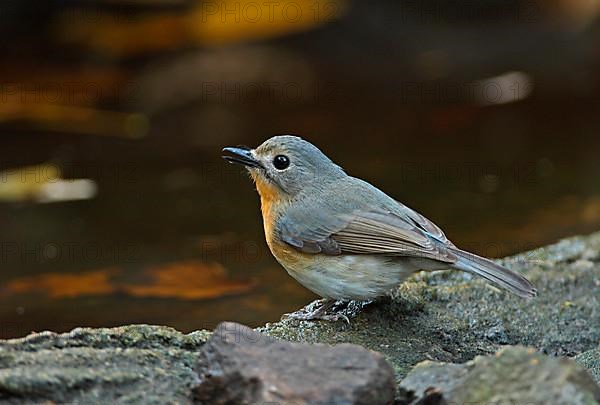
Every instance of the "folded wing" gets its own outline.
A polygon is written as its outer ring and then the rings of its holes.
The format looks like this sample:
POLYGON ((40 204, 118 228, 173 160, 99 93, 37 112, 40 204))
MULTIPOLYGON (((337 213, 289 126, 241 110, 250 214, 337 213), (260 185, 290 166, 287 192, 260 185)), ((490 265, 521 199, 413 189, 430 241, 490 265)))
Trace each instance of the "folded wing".
MULTIPOLYGON (((279 222, 278 230, 280 239, 306 253, 321 253, 333 255, 346 254, 379 254, 383 255, 428 258, 449 263, 454 263, 458 259, 446 248, 454 245, 445 245, 447 240, 441 231, 434 225, 428 226, 435 235, 430 235, 427 229, 411 218, 385 211, 376 212, 356 210, 350 214, 314 213, 309 221, 294 219, 294 212, 290 213, 279 222)), ((421 223, 425 217, 420 216, 421 223)))

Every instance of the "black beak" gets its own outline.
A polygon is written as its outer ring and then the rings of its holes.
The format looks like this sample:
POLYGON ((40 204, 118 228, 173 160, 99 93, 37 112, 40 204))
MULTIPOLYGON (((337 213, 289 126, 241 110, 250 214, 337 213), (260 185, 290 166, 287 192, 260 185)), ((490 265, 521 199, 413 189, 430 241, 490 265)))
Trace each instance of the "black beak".
POLYGON ((259 161, 254 158, 251 153, 251 149, 245 146, 239 146, 237 147, 227 147, 223 149, 223 152, 228 154, 222 156, 227 162, 231 163, 235 163, 250 167, 261 168, 262 166, 259 161))

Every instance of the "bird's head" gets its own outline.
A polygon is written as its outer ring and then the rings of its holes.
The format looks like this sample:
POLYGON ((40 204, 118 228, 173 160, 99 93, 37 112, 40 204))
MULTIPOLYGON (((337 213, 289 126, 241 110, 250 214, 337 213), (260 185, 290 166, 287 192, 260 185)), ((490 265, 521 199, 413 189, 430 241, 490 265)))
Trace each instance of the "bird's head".
POLYGON ((297 136, 287 135, 281 135, 270 138, 254 149, 242 146, 224 148, 224 159, 231 163, 243 164, 249 170, 250 174, 257 184, 259 193, 264 194, 261 190, 272 189, 277 192, 283 194, 290 199, 309 189, 317 191, 328 183, 345 175, 344 170, 334 163, 314 145, 297 136))

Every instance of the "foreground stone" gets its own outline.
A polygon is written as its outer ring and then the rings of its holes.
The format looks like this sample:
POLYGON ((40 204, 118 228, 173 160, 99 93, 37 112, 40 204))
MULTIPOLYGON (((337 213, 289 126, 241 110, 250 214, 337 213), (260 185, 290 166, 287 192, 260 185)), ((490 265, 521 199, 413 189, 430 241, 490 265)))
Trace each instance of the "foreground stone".
POLYGON ((192 388, 198 383, 198 377, 194 371, 197 355, 208 335, 205 331, 184 335, 170 328, 140 325, 108 329, 78 328, 67 334, 58 334, 47 332, 29 335, 25 338, 0 342, 0 403, 5 404, 44 404, 49 403, 66 404, 178 404, 191 403, 193 398, 192 388))
POLYGON ((381 355, 356 345, 344 344, 332 346, 291 343, 271 338, 239 324, 223 323, 215 331, 203 349, 197 369, 201 381, 196 390, 196 399, 205 404, 291 403, 298 404, 360 404, 371 405, 391 403, 394 399, 395 383, 393 370, 381 355))
POLYGON ((572 360, 547 356, 523 347, 509 347, 500 351, 494 356, 482 356, 463 364, 451 364, 426 361, 418 364, 401 383, 400 390, 405 403, 428 399, 431 404, 443 403, 500 404, 559 404, 586 405, 600 402, 600 388, 586 371, 581 368, 572 360))
MULTIPOLYGON (((549 355, 573 357, 598 378, 598 347, 600 339, 600 232, 591 236, 571 238, 554 245, 502 260, 506 265, 527 275, 538 286, 539 296, 528 302, 497 290, 465 273, 420 274, 401 286, 391 299, 363 307, 355 303, 343 311, 351 318, 351 324, 285 320, 257 329, 269 335, 291 341, 334 344, 351 342, 382 353, 394 368, 397 383, 401 382, 417 363, 427 360, 450 363, 457 367, 481 355, 491 355, 504 345, 524 345, 549 355)), ((193 402, 196 388, 201 381, 198 375, 198 355, 211 333, 197 332, 185 335, 168 328, 139 325, 108 329, 78 329, 62 335, 46 332, 19 339, 0 341, 0 402, 11 404, 70 403, 161 404, 193 402)), ((431 399, 439 394, 429 392, 431 399)))

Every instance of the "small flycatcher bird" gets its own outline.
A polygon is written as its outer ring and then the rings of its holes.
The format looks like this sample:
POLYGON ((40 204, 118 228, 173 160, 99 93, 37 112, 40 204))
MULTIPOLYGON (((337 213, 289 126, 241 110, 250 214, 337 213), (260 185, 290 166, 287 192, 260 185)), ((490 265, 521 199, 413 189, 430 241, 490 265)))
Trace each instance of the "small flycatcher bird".
POLYGON ((415 271, 457 269, 475 274, 521 297, 530 298, 536 296, 536 290, 526 278, 487 259, 460 249, 450 242, 439 227, 420 214, 397 201, 367 182, 349 175, 312 144, 295 135, 273 136, 255 149, 244 147, 228 147, 223 149, 226 161, 245 165, 253 179, 260 197, 266 241, 273 255, 289 274, 304 286, 325 299, 322 306, 312 311, 289 314, 294 318, 306 320, 318 319, 337 320, 346 317, 337 314, 327 315, 327 311, 339 300, 372 300, 386 295, 415 271))

